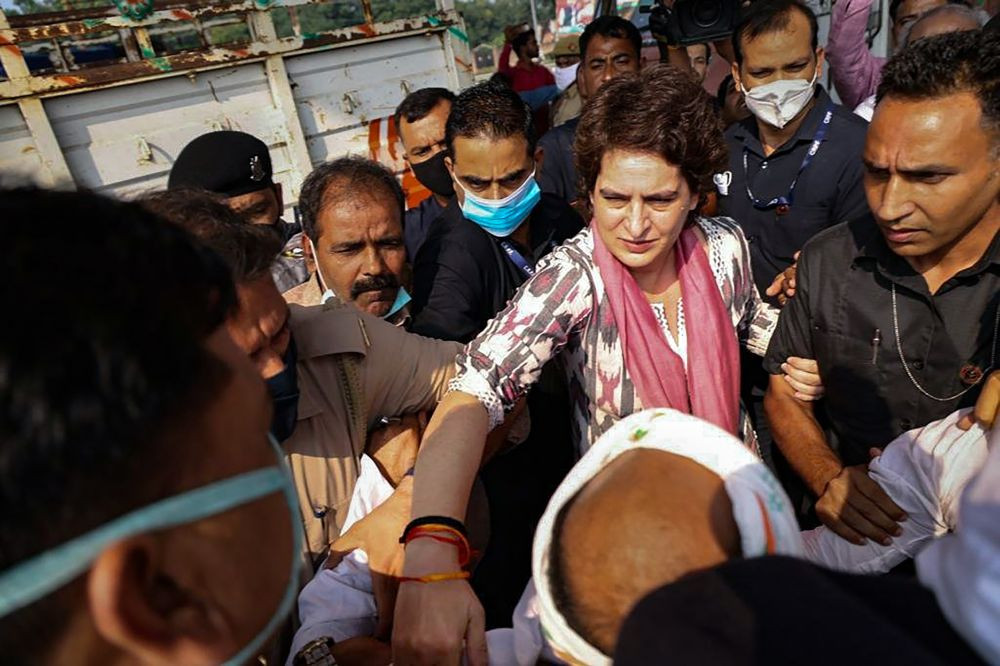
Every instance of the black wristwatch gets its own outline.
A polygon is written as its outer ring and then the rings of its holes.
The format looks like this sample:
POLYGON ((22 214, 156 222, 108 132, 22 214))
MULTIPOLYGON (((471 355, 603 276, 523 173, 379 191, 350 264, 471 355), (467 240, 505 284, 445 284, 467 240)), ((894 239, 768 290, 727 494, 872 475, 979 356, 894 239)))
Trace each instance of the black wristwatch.
POLYGON ((306 644, 295 656, 293 660, 293 666, 336 666, 337 662, 333 656, 331 651, 335 644, 335 642, 331 637, 325 636, 313 640, 306 644))

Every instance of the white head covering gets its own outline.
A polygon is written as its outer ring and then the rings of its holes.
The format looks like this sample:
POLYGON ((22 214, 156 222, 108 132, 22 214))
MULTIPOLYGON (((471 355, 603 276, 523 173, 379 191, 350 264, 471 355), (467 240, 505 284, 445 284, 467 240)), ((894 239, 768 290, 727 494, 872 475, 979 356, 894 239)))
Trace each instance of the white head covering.
POLYGON ((732 503, 734 518, 740 532, 743 556, 748 557, 770 554, 801 555, 802 543, 798 526, 786 494, 768 469, 741 441, 710 423, 670 409, 655 409, 636 413, 622 420, 605 433, 572 469, 553 495, 538 525, 533 544, 532 571, 538 595, 539 616, 544 636, 555 654, 568 663, 592 666, 612 663, 610 658, 584 640, 569 625, 556 606, 549 577, 550 549, 556 517, 567 502, 613 460, 626 451, 643 448, 660 450, 689 458, 720 476, 732 503))

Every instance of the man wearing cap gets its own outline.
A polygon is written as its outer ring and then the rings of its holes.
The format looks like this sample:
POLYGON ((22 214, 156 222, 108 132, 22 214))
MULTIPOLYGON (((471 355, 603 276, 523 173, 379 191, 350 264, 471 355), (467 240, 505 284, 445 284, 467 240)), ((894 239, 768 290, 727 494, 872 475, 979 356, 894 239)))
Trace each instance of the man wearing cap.
POLYGON ((554 75, 557 87, 560 93, 552 105, 552 126, 557 127, 580 115, 582 108, 582 101, 576 77, 580 61, 579 39, 578 35, 567 35, 560 38, 555 44, 552 55, 555 59, 555 66, 554 75))
POLYGON ((281 184, 274 182, 272 164, 267 145, 258 138, 241 131, 220 130, 201 135, 186 145, 177 157, 168 177, 168 189, 183 188, 197 188, 223 195, 232 209, 242 215, 251 223, 272 227, 282 238, 285 247, 271 269, 279 290, 284 292, 306 281, 309 275, 301 246, 301 227, 297 224, 284 222, 281 218, 284 204, 281 184))
MULTIPOLYGON (((575 87, 583 102, 605 82, 621 74, 638 72, 642 63, 641 56, 642 38, 638 30, 631 22, 616 16, 603 16, 588 24, 579 40, 579 52, 584 56, 577 70, 575 87)), ((557 196, 573 205, 578 198, 573 148, 576 130, 579 120, 578 116, 556 127, 544 135, 539 141, 535 153, 536 162, 540 165, 537 179, 542 192, 557 196)))

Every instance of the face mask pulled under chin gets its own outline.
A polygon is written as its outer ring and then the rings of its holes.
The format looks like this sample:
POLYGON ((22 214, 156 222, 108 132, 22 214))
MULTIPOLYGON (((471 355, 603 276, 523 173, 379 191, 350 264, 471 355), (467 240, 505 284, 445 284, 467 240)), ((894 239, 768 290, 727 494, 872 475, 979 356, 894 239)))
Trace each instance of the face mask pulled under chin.
POLYGON ((104 550, 112 544, 138 535, 196 522, 245 505, 272 494, 282 493, 288 509, 292 533, 289 539, 290 553, 290 567, 284 592, 268 621, 255 636, 234 655, 224 662, 224 666, 240 666, 250 662, 276 633, 294 607, 298 592, 303 535, 298 498, 285 459, 284 452, 273 437, 269 437, 270 445, 276 457, 275 465, 263 467, 192 489, 133 510, 94 529, 0 572, 0 619, 48 595, 87 571, 104 550))
POLYGON ((567 67, 556 67, 553 72, 556 84, 560 92, 566 89, 575 82, 579 63, 576 63, 567 67))
POLYGON ((811 80, 800 79, 780 80, 761 85, 748 90, 743 89, 746 106, 759 120, 780 129, 798 115, 814 96, 818 70, 811 80))
POLYGON ((410 167, 418 181, 434 194, 446 198, 451 198, 455 194, 454 184, 445 164, 446 152, 442 150, 426 161, 416 164, 411 163, 410 167))

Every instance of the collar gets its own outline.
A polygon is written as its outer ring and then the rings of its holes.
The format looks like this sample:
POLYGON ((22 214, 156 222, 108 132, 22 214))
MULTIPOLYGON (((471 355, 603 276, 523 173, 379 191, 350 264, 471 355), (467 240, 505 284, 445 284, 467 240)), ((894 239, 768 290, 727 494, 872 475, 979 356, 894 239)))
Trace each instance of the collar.
MULTIPOLYGON (((817 129, 825 114, 827 108, 830 104, 831 98, 822 85, 817 83, 813 106, 798 129, 796 134, 766 158, 770 160, 790 150, 802 142, 812 142, 817 129)), ((764 152, 760 139, 759 129, 756 117, 752 115, 748 118, 740 121, 733 132, 733 137, 737 140, 747 149, 763 158, 764 152)), ((823 142, 830 139, 829 133, 823 142)))
POLYGON ((366 355, 370 344, 365 322, 365 315, 352 306, 331 301, 321 306, 304 307, 299 305, 290 305, 290 326, 296 345, 299 362, 325 356, 347 353, 366 355))

